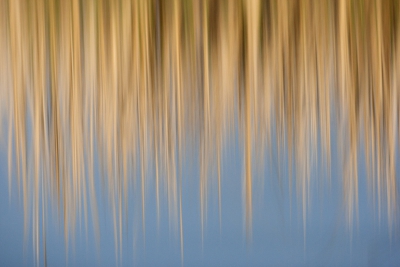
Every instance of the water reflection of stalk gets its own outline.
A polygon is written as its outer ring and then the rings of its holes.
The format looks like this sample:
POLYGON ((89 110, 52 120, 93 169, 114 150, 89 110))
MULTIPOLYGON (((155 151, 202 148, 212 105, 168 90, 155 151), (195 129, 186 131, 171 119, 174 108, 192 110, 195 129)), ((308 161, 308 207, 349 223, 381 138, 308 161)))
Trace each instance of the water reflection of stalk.
POLYGON ((399 98, 397 80, 399 57, 398 1, 315 1, 309 0, 287 1, 174 1, 169 5, 160 1, 124 1, 116 3, 105 1, 38 1, 31 5, 27 2, 2 0, 1 5, 6 11, 0 22, 2 38, 1 55, 10 66, 9 72, 2 66, 1 77, 12 85, 8 96, 10 189, 12 184, 11 171, 15 158, 17 187, 22 191, 26 233, 29 227, 31 209, 36 259, 39 254, 40 220, 44 236, 48 199, 63 218, 65 241, 74 236, 76 223, 83 214, 87 229, 88 193, 97 238, 98 229, 94 167, 96 149, 102 170, 102 188, 107 191, 113 219, 116 255, 122 252, 123 220, 127 216, 129 195, 133 192, 140 194, 143 236, 146 222, 146 194, 153 166, 155 170, 157 215, 161 207, 160 196, 165 193, 171 223, 178 228, 183 252, 182 190, 182 169, 188 144, 197 147, 200 165, 200 212, 202 231, 207 220, 208 194, 217 183, 219 213, 221 218, 222 155, 227 142, 235 134, 235 125, 239 126, 239 139, 243 149, 244 169, 244 215, 247 238, 251 236, 255 174, 252 166, 264 166, 265 150, 272 152, 275 140, 279 161, 287 155, 289 163, 289 192, 295 184, 305 226, 310 203, 311 185, 326 182, 312 174, 317 165, 330 174, 331 154, 331 134, 341 134, 339 155, 343 158, 343 199, 349 225, 357 215, 359 178, 358 166, 361 143, 365 150, 369 187, 380 216, 385 207, 390 224, 396 217, 396 146, 398 131, 399 98), (332 110, 337 112, 338 130, 332 128, 332 110), (139 184, 139 192, 130 186, 139 184), (34 172, 28 172, 31 163, 34 172), (140 171, 140 180, 135 178, 140 171))

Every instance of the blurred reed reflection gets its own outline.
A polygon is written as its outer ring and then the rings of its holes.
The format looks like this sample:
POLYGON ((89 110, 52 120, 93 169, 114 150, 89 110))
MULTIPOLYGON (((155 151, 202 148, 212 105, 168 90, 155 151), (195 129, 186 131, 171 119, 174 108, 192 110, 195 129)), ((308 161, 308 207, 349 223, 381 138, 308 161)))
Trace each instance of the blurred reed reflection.
MULTIPOLYGON (((8 136, 9 190, 15 185, 23 199, 26 232, 32 226, 37 260, 41 239, 45 250, 46 216, 50 208, 57 210, 63 221, 66 244, 80 219, 87 223, 88 212, 97 219, 98 183, 105 189, 113 218, 116 254, 122 248, 123 222, 128 205, 128 194, 140 194, 143 225, 145 220, 148 179, 154 179, 158 210, 162 201, 167 200, 170 219, 178 225, 183 253, 182 194, 182 168, 189 149, 198 154, 200 170, 199 186, 202 226, 207 212, 208 190, 213 183, 218 186, 218 202, 221 210, 221 165, 224 148, 237 135, 242 148, 244 163, 244 213, 247 237, 251 239, 253 172, 265 164, 265 153, 277 147, 278 158, 287 153, 289 172, 289 187, 293 187, 302 210, 304 226, 310 201, 310 184, 317 182, 329 186, 332 149, 332 135, 338 135, 337 149, 344 173, 332 179, 341 179, 347 220, 351 224, 357 215, 359 177, 358 162, 365 159, 371 196, 379 212, 385 212, 390 223, 394 223, 397 202, 396 163, 399 128, 400 43, 399 22, 400 2, 396 0, 348 0, 238 1, 178 0, 118 1, 0 0, 0 73, 1 115, 8 124, 3 134, 8 136), (316 166, 322 166, 325 175, 316 177, 309 175, 316 166), (94 176, 97 158, 102 177, 94 176), (139 191, 131 189, 134 183, 141 185, 139 191), (359 159, 362 146, 366 158, 359 159)), ((94 231, 99 235, 98 220, 93 218, 94 231)))

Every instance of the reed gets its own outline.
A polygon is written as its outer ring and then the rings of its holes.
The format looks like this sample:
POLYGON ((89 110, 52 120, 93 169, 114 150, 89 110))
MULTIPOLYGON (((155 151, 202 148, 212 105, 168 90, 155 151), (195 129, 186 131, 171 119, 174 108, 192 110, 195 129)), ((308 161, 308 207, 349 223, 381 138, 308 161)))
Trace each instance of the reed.
POLYGON ((129 194, 139 194, 141 198, 142 224, 145 233, 146 202, 149 180, 154 178, 158 213, 161 199, 166 198, 170 219, 179 229, 183 257, 182 194, 182 168, 190 148, 198 154, 200 170, 199 187, 202 228, 206 220, 209 190, 216 183, 221 213, 221 167, 224 150, 238 134, 244 161, 244 214, 247 236, 251 238, 254 168, 263 168, 267 152, 276 145, 278 161, 288 154, 289 177, 290 192, 294 187, 305 225, 310 204, 311 184, 322 183, 329 186, 332 149, 336 149, 342 162, 342 186, 347 219, 350 225, 357 217, 358 196, 360 151, 364 147, 370 193, 379 212, 385 210, 391 225, 395 222, 397 207, 396 159, 398 154, 400 50, 399 0, 348 0, 238 1, 178 0, 118 1, 0 0, 0 73, 1 117, 8 125, 9 192, 16 179, 16 186, 23 200, 26 234, 31 223, 35 253, 38 262, 40 233, 44 243, 48 210, 55 208, 63 222, 66 244, 75 231, 76 223, 84 219, 87 229, 88 211, 92 212, 95 234, 99 236, 97 213, 98 193, 94 187, 100 182, 111 207, 114 225, 116 257, 122 258, 123 223, 129 206, 128 199, 129 194), (315 177, 309 174, 320 165, 328 175, 315 177), (98 159, 102 177, 94 177, 94 163, 98 159), (338 148, 332 148, 332 136, 338 136, 338 148), (139 183, 140 191, 131 189, 139 183))

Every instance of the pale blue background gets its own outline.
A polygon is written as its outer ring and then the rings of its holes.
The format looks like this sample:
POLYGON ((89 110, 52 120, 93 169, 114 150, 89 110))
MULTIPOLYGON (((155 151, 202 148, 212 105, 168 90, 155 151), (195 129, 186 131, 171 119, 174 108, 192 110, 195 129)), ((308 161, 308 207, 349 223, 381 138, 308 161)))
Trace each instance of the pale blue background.
MULTIPOLYGON (((192 168, 184 167, 183 176, 184 266, 400 266, 400 244, 398 224, 390 234, 387 227, 386 215, 382 216, 380 223, 372 207, 372 202, 366 197, 365 172, 364 163, 360 160, 360 191, 359 224, 355 223, 352 233, 347 227, 343 210, 340 184, 341 180, 336 151, 332 156, 332 187, 321 190, 314 186, 312 196, 312 206, 307 218, 306 241, 304 242, 303 233, 302 214, 297 210, 296 197, 292 196, 292 212, 290 212, 290 202, 287 179, 287 165, 281 165, 282 183, 278 182, 277 168, 267 156, 264 184, 255 179, 254 187, 253 238, 251 242, 246 242, 243 214, 242 187, 242 153, 237 144, 229 147, 225 153, 222 182, 222 224, 220 229, 218 213, 217 191, 215 187, 208 199, 208 212, 203 242, 201 236, 200 211, 198 183, 198 169, 194 163, 192 168)), ((128 226, 124 233, 122 266, 181 266, 179 235, 169 226, 166 205, 162 206, 159 228, 157 224, 154 190, 150 183, 147 189, 146 214, 146 234, 144 239, 142 233, 140 203, 140 197, 132 198, 128 226)), ((92 229, 86 237, 83 225, 77 229, 75 245, 70 247, 66 258, 63 229, 57 222, 55 215, 48 222, 47 235, 48 266, 116 266, 112 222, 103 200, 99 199, 101 235, 100 250, 96 250, 92 229)), ((28 241, 24 246, 23 231, 23 209, 14 184, 11 202, 8 192, 6 149, 3 147, 0 158, 0 266, 34 266, 32 236, 28 236, 28 241)), ((311 174, 313 179, 322 172, 315 171, 311 174)))

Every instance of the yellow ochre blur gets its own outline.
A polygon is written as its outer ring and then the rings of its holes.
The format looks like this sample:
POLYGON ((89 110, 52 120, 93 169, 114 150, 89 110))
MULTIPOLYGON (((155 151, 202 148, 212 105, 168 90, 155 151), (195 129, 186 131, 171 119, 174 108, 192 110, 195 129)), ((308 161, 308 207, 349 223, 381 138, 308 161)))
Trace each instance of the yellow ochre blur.
POLYGON ((218 1, 204 0, 85 0, 0 0, 0 115, 6 123, 2 134, 7 138, 9 167, 9 192, 14 185, 22 196, 25 218, 25 232, 32 228, 36 259, 39 260, 39 240, 43 240, 46 254, 45 221, 49 209, 56 209, 63 222, 66 243, 83 215, 86 227, 91 212, 95 234, 99 235, 97 212, 99 193, 95 188, 99 182, 106 191, 106 199, 112 208, 116 256, 122 248, 123 222, 133 182, 140 185, 141 208, 144 231, 148 179, 154 179, 157 209, 165 198, 171 220, 178 224, 183 258, 182 186, 182 169, 187 153, 194 151, 200 167, 199 184, 201 223, 203 227, 207 209, 208 190, 213 183, 217 185, 219 209, 221 213, 221 166, 225 149, 238 135, 243 161, 243 195, 246 235, 250 240, 252 230, 254 169, 265 164, 265 155, 276 144, 278 154, 288 154, 289 188, 294 187, 305 225, 310 201, 310 185, 317 179, 329 186, 333 135, 337 136, 337 149, 342 166, 341 180, 347 220, 350 224, 357 215, 360 160, 365 160, 368 175, 367 180, 371 196, 377 203, 380 217, 382 210, 386 211, 390 224, 394 221, 397 200, 396 187, 396 160, 399 130, 400 42, 400 0, 222 0, 218 1), (323 167, 328 175, 314 177, 309 174, 318 165, 323 167), (95 175, 95 160, 100 168, 101 178, 95 175), (366 158, 359 159, 362 147, 366 158))

